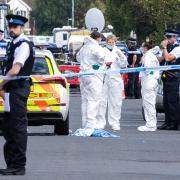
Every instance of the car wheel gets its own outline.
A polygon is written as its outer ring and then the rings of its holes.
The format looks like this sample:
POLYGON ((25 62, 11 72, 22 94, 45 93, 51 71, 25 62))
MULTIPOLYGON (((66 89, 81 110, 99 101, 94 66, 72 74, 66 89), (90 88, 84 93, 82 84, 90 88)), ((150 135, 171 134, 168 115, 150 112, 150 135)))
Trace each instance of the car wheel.
POLYGON ((68 115, 65 121, 61 121, 59 122, 54 125, 54 133, 58 135, 68 135, 69 133, 69 112, 68 115))

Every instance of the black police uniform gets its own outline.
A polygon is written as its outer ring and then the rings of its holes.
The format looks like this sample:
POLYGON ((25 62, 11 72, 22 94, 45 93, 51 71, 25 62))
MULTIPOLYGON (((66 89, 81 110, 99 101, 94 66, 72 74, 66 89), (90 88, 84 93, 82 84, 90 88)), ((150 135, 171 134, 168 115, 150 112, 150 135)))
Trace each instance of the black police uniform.
MULTIPOLYGON (((163 89, 163 100, 165 115, 165 126, 167 127, 159 127, 159 129, 176 130, 177 130, 180 122, 180 114, 179 95, 180 71, 179 69, 177 70, 171 70, 165 71, 162 73, 163 89)), ((165 62, 165 65, 180 65, 180 58, 179 58, 174 62, 165 62)), ((177 47, 179 45, 168 45, 167 47, 167 51, 170 53, 173 49, 177 47)))
MULTIPOLYGON (((132 97, 139 98, 141 97, 140 89, 142 88, 140 88, 139 77, 139 73, 137 72, 135 73, 129 73, 128 76, 128 89, 127 96, 130 98, 134 98, 132 97)), ((132 65, 133 61, 133 56, 137 54, 135 54, 132 53, 128 55, 128 64, 131 65, 132 65)), ((136 59, 135 67, 139 67, 140 65, 140 63, 141 55, 137 55, 137 61, 136 59)), ((129 48, 129 51, 135 51, 138 49, 135 47, 131 47, 133 48, 129 48)))
MULTIPOLYGON (((3 134, 6 141, 4 147, 4 156, 8 168, 0 170, 0 174, 5 175, 24 175, 25 173, 26 158, 27 138, 27 123, 28 125, 27 116, 27 101, 30 91, 31 81, 29 77, 25 79, 11 80, 5 84, 4 88, 5 92, 5 106, 6 106, 4 114, 4 119, 2 124, 3 126, 3 134)), ((25 61, 23 66, 17 76, 28 76, 31 74, 34 62, 33 43, 23 38, 24 36, 17 41, 18 42, 12 41, 10 44, 7 51, 7 60, 5 66, 5 76, 12 67, 15 60, 15 53, 16 49, 22 45, 22 43, 27 43, 30 51, 29 56, 25 61)), ((17 15, 7 15, 6 17, 10 26, 17 25, 23 26, 28 21, 27 18, 17 15)))
MULTIPOLYGON (((27 101, 30 91, 31 82, 29 78, 25 79, 23 79, 11 81, 6 84, 5 87, 5 92, 9 94, 9 98, 10 112, 5 112, 4 114, 3 127, 3 132, 6 142, 4 146, 4 153, 5 159, 7 166, 7 168, 18 168, 25 167, 26 161, 26 157, 27 135, 27 110, 26 105, 27 107, 27 101)), ((34 61, 33 54, 33 44, 30 42, 26 40, 21 40, 15 44, 11 43, 7 53, 8 59, 6 65, 6 73, 12 68, 14 59, 14 55, 16 48, 18 48, 24 42, 28 44, 30 49, 30 54, 24 65, 21 69, 18 75, 19 76, 29 76, 31 73, 34 61)))

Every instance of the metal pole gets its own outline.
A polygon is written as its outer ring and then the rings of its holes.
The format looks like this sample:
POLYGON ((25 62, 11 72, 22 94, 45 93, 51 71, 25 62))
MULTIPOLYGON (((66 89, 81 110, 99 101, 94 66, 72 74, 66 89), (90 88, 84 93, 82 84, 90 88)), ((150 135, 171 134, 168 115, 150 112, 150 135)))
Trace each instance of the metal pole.
POLYGON ((74 27, 74 0, 72 0, 72 27, 74 27))

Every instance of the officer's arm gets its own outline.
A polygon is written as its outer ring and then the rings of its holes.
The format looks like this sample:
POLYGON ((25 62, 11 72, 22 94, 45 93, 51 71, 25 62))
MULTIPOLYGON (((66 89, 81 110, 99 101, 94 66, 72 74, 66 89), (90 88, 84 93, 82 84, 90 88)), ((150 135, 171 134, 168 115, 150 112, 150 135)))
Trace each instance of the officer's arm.
POLYGON ((17 75, 20 71, 20 70, 22 67, 23 66, 19 63, 15 63, 17 64, 14 64, 7 74, 7 76, 8 76, 12 77, 17 75))
POLYGON ((163 50, 164 58, 165 60, 169 62, 171 62, 175 60, 176 58, 173 54, 169 53, 168 52, 166 48, 163 50))
POLYGON ((164 61, 164 56, 159 56, 161 57, 157 57, 157 58, 160 63, 164 61))
MULTIPOLYGON (((18 63, 17 63, 15 64, 14 64, 7 74, 6 76, 8 77, 12 77, 12 78, 16 76, 20 71, 20 70, 22 67, 22 65, 18 63)), ((0 84, 0 90, 4 88, 2 87, 8 82, 10 81, 8 80, 3 80, 0 84)))
POLYGON ((133 59, 131 67, 134 67, 137 60, 137 55, 133 55, 133 59))

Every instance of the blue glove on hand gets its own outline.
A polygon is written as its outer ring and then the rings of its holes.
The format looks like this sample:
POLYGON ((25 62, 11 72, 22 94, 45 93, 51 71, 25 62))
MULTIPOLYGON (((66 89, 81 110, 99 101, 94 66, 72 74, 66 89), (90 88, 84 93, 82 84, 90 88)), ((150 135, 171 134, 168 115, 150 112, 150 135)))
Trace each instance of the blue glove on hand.
POLYGON ((97 64, 93 64, 92 66, 93 70, 98 70, 100 67, 101 66, 97 64))

